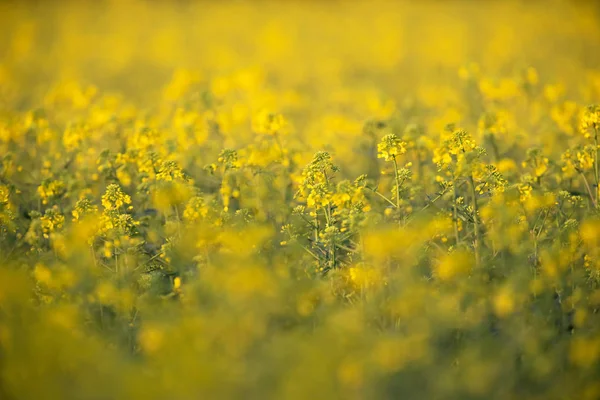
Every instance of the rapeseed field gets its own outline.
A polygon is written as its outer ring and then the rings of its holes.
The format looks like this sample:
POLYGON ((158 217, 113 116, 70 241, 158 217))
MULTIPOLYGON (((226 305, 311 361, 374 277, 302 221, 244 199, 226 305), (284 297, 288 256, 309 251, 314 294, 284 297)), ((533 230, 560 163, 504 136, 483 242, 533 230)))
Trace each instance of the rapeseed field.
POLYGON ((93 1, 1 2, 0 11, 0 399, 600 399, 600 6, 586 1, 156 1, 93 1))

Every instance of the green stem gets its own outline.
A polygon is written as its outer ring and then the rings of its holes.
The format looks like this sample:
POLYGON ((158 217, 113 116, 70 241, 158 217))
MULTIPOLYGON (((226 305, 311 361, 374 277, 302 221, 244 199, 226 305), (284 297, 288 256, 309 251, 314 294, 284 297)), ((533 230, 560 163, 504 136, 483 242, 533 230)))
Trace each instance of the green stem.
POLYGON ((396 204, 389 199, 387 197, 380 193, 375 189, 368 187, 366 187, 375 193, 377 195, 386 201, 394 207, 397 208, 396 204))
POLYGON ((456 180, 454 180, 453 183, 453 220, 454 232, 456 244, 457 247, 458 245, 460 240, 459 236, 458 223, 457 197, 458 198, 456 183, 456 180))
POLYGON ((499 162, 500 158, 499 150, 495 139, 495 135, 491 133, 490 137, 490 141, 492 148, 492 149, 494 156, 495 162, 499 162))
POLYGON ((392 160, 393 160, 395 176, 396 190, 396 207, 399 208, 400 204, 400 181, 398 167, 395 155, 392 160))
POLYGON ((331 264, 332 268, 336 268, 336 247, 335 242, 332 242, 330 252, 331 250, 331 264))
POLYGON ((581 170, 580 173, 583 179, 587 191, 594 208, 597 208, 597 203, 596 199, 595 199, 585 175, 581 170))
MULTIPOLYGON (((329 202, 328 201, 327 206, 324 210, 326 219, 326 226, 327 226, 331 225, 332 221, 331 222, 332 214, 331 203, 329 202)), ((330 183, 325 170, 323 170, 323 175, 327 186, 327 190, 329 191, 330 183)))
POLYGON ((481 258, 480 251, 481 239, 479 225, 478 207, 477 200, 477 196, 476 192, 475 183, 472 174, 469 175, 469 180, 471 192, 473 210, 474 236, 474 247, 476 259, 476 265, 480 267, 481 258))

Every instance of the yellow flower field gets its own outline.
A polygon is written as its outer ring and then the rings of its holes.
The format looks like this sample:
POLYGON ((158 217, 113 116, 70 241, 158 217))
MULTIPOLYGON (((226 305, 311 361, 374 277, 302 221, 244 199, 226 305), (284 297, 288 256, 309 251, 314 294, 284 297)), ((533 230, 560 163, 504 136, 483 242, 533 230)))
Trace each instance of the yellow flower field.
POLYGON ((119 1, 2 2, 0 13, 0 399, 590 399, 600 399, 600 30, 600 6, 586 1, 234 1, 119 1))

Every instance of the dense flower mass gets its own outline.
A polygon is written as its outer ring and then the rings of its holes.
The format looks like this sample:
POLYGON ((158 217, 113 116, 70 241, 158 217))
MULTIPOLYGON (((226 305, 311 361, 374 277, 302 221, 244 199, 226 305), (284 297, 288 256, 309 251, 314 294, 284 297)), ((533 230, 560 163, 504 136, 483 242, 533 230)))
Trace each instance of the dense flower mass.
POLYGON ((5 2, 0 9, 0 399, 471 399, 599 399, 600 393, 600 9, 595 2, 470 2, 288 1, 156 2, 132 1, 5 2))

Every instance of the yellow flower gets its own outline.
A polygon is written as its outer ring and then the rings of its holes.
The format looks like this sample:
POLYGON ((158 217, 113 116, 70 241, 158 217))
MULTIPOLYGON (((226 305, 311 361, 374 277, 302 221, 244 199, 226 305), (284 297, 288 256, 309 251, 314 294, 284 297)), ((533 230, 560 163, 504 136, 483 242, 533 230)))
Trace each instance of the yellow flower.
POLYGON ((380 142, 377 146, 378 154, 378 158, 382 158, 387 161, 395 160, 397 156, 401 155, 406 153, 406 143, 398 138, 396 134, 389 134, 384 136, 380 142))
POLYGON ((593 138, 597 138, 600 131, 600 106, 596 105, 590 105, 583 111, 580 120, 580 132, 588 139, 593 138))
POLYGON ((47 180, 41 185, 37 187, 37 192, 41 199, 43 204, 48 204, 51 200, 59 197, 65 194, 66 190, 66 186, 65 183, 59 180, 47 180))
POLYGON ((131 204, 131 199, 129 195, 125 194, 117 184, 110 184, 107 188, 105 193, 102 197, 102 204, 105 210, 119 210, 125 205, 131 204))
POLYGON ((286 129, 288 125, 287 121, 284 118, 281 114, 277 113, 270 112, 269 110, 263 109, 255 115, 252 121, 252 129, 257 133, 270 135, 281 134, 286 133, 286 129))

